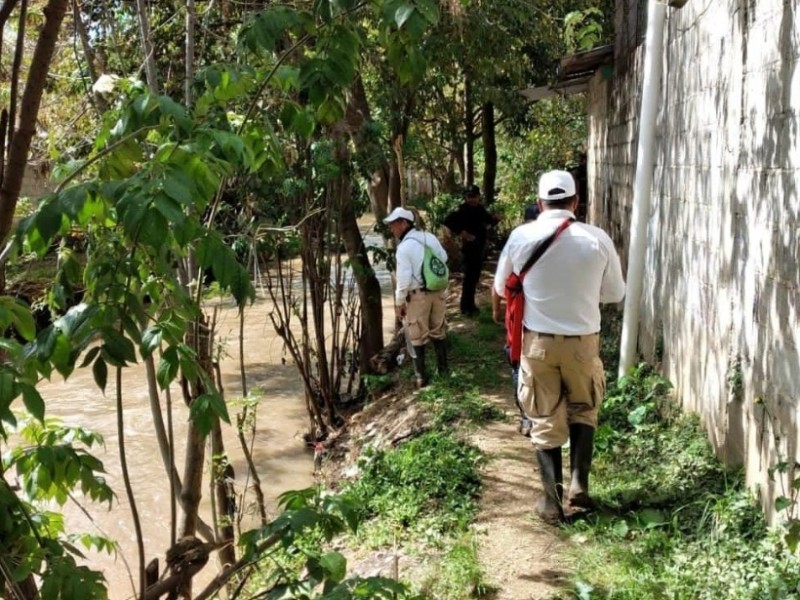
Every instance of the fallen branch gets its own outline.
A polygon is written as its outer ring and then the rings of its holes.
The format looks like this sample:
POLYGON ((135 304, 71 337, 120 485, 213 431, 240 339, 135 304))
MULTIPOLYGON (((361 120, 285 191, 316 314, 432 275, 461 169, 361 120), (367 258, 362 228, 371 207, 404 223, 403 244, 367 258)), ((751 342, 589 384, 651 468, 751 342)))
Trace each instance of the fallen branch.
POLYGON ((398 365, 398 356, 405 352, 406 344, 404 333, 401 328, 388 344, 370 359, 370 364, 376 374, 386 374, 395 370, 398 365))

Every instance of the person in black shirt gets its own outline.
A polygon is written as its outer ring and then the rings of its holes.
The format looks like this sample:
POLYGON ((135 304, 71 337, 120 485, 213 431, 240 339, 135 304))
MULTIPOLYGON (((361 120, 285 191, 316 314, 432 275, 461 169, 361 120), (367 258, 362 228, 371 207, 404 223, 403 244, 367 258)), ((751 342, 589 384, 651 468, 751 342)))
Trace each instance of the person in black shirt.
POLYGON ((489 213, 481 203, 480 190, 477 185, 469 185, 464 193, 465 201, 445 218, 444 225, 455 234, 460 236, 462 240, 463 270, 463 281, 460 308, 463 315, 475 315, 480 311, 475 303, 475 294, 481 271, 487 234, 487 227, 496 225, 499 219, 489 213))

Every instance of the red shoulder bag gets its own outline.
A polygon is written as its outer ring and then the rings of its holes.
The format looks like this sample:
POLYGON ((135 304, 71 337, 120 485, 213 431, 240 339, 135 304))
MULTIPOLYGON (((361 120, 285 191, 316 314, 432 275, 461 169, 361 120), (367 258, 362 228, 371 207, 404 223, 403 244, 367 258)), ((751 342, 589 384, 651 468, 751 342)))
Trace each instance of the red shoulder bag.
POLYGON ((505 314, 506 342, 509 352, 508 358, 513 366, 519 365, 521 354, 524 310, 525 302, 523 290, 523 278, 561 233, 574 222, 574 218, 564 219, 554 233, 544 240, 537 246, 519 274, 512 273, 506 278, 505 287, 506 310, 505 314))

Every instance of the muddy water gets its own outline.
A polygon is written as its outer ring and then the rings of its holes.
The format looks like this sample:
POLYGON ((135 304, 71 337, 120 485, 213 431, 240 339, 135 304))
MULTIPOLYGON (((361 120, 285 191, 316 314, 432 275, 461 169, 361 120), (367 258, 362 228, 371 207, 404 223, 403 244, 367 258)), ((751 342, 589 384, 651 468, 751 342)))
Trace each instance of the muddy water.
MULTIPOLYGON (((305 488, 314 484, 312 455, 302 437, 308 426, 301 381, 268 317, 271 302, 261 298, 245 310, 244 358, 248 389, 260 388, 263 397, 258 409, 253 453, 270 513, 274 516, 277 496, 288 490, 305 488)), ((120 550, 116 557, 87 552, 88 564, 106 574, 111 600, 131 598, 138 571, 135 532, 120 470, 113 378, 110 373, 107 397, 96 388, 89 368, 75 371, 67 382, 55 380, 40 387, 47 404, 49 416, 60 417, 66 424, 82 426, 101 433, 105 439, 105 447, 93 452, 104 463, 108 481, 118 496, 110 510, 87 503, 82 504, 92 516, 88 518, 79 507, 69 503, 64 508, 68 531, 101 532, 119 542, 120 550)), ((124 431, 127 460, 144 537, 146 561, 158 556, 163 567, 163 556, 170 543, 170 490, 153 429, 144 366, 137 364, 123 370, 124 431)), ((225 343, 226 355, 221 362, 223 384, 232 419, 240 409, 235 401, 242 393, 238 339, 238 311, 228 302, 218 302, 217 339, 225 343)), ((181 476, 189 411, 176 391, 173 396, 176 465, 181 476)), ((246 484, 246 464, 233 427, 225 430, 226 450, 236 474, 237 492, 241 493, 246 484)), ((386 271, 379 273, 384 297, 384 332, 388 336, 393 325, 391 287, 386 271)), ((209 523, 211 513, 207 483, 200 512, 209 523)), ((255 506, 249 505, 250 517, 244 520, 243 530, 256 525, 255 506)), ((198 584, 212 579, 215 569, 208 566, 199 577, 198 584)), ((367 245, 381 243, 375 236, 368 236, 367 245)), ((250 492, 247 502, 252 503, 254 495, 250 492)))

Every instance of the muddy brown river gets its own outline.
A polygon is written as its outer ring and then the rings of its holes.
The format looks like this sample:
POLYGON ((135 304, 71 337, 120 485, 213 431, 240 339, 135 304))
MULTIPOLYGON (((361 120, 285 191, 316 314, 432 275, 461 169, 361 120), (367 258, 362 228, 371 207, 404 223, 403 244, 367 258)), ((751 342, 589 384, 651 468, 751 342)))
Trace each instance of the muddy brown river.
MULTIPOLYGON (((277 496, 288 490, 305 488, 314 485, 312 452, 305 445, 303 435, 309 428, 302 383, 289 355, 284 353, 282 341, 277 337, 268 316, 271 302, 262 297, 245 310, 244 355, 248 389, 260 388, 262 398, 258 408, 253 453, 271 516, 275 516, 277 496)), ((82 501, 91 518, 75 504, 69 503, 63 508, 68 532, 101 533, 118 541, 120 550, 116 556, 87 552, 86 564, 103 572, 108 582, 109 598, 116 600, 130 598, 134 595, 133 581, 138 581, 136 537, 120 471, 113 379, 109 377, 108 395, 104 396, 95 386, 90 368, 78 370, 65 383, 56 376, 39 388, 47 403, 48 416, 57 416, 69 425, 78 425, 101 433, 105 439, 105 448, 96 449, 93 454, 103 461, 109 483, 118 496, 110 509, 82 501)), ((160 455, 152 423, 144 366, 138 363, 123 370, 123 392, 126 454, 144 537, 146 561, 159 556, 163 570, 163 556, 170 543, 170 486, 160 455)), ((226 355, 221 362, 224 389, 232 422, 240 408, 236 400, 241 398, 238 337, 238 310, 229 302, 220 300, 216 338, 225 343, 226 355)), ((176 466, 182 476, 188 413, 179 393, 173 393, 176 466)), ((226 450, 236 474, 237 493, 246 485, 246 466, 234 427, 224 427, 226 450)), ((387 341, 393 325, 393 304, 388 273, 379 273, 384 297, 384 331, 387 341)), ((211 508, 206 480, 201 510, 204 519, 210 523, 211 508)), ((196 580, 198 586, 212 578, 217 566, 209 564, 196 580)), ((243 529, 255 526, 258 522, 253 510, 243 523, 243 529)), ((368 236, 367 244, 378 244, 377 236, 368 236)))

